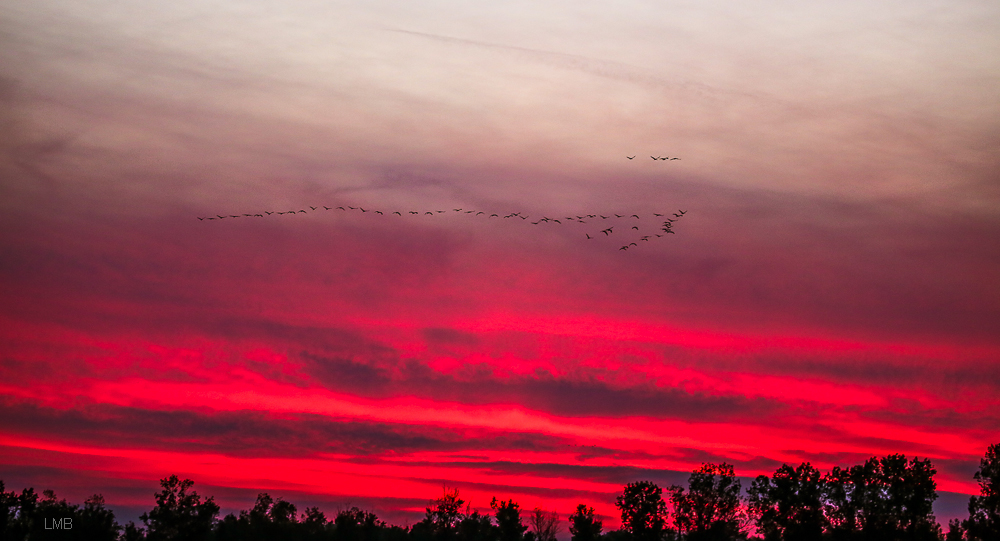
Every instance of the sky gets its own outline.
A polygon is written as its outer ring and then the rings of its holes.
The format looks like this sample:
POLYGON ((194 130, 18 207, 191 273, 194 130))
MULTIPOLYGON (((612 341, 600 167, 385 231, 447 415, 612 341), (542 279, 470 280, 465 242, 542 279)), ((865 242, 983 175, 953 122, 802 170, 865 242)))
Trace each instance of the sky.
POLYGON ((1000 3, 980 1, 660 2, 250 1, 1 0, 0 15, 0 477, 9 489, 49 488, 77 503, 99 492, 120 517, 133 519, 152 506, 159 479, 175 473, 230 512, 250 507, 258 491, 328 512, 357 504, 396 524, 413 524, 444 487, 457 488, 473 508, 486 509, 493 496, 569 515, 579 502, 593 505, 611 528, 620 523, 613 501, 628 481, 680 484, 703 462, 730 462, 744 481, 805 460, 825 471, 893 453, 930 459, 937 469, 938 519, 963 516, 979 460, 1000 434, 1000 3))

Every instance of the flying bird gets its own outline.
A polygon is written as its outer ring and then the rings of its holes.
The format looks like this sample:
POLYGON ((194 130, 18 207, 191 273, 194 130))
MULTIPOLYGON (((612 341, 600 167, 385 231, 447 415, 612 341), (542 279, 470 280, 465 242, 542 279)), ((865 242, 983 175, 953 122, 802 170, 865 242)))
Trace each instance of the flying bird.
POLYGON ((202 221, 206 218, 200 217, 197 218, 201 221, 202 221))
POLYGON ((682 215, 686 214, 686 211, 682 210, 677 211, 682 215))
POLYGON ((650 156, 653 160, 657 160, 658 158, 659 157, 650 156))
POLYGON ((637 230, 640 228, 637 226, 632 226, 632 229, 637 230))
POLYGON ((627 250, 628 248, 628 246, 627 245, 620 247, 620 250, 627 250))
POLYGON ((631 215, 631 217, 636 217, 634 218, 639 219, 639 216, 635 214, 631 215))
POLYGON ((681 158, 674 157, 669 159, 673 160, 678 160, 681 158))
POLYGON ((419 214, 419 212, 415 211, 409 211, 410 214, 419 214))
POLYGON ((663 214, 655 213, 653 214, 658 217, 662 217, 664 216, 663 214))
POLYGON ((398 211, 394 211, 393 214, 400 215, 401 217, 401 213, 398 211))
POLYGON ((631 160, 635 158, 637 156, 630 156, 632 157, 626 156, 629 160, 631 160))
POLYGON ((587 239, 591 239, 594 237, 592 237, 588 234, 586 234, 587 239))
POLYGON ((380 211, 374 211, 378 214, 382 215, 384 214, 380 211))
POLYGON ((433 213, 429 211, 428 211, 424 213, 426 214, 424 215, 433 215, 433 213))
POLYGON ((313 211, 317 210, 317 207, 310 206, 310 207, 313 211))
POLYGON ((637 248, 637 245, 634 241, 633 243, 629 243, 629 246, 636 246, 637 248))
POLYGON ((614 214, 615 216, 619 218, 624 217, 623 215, 614 214))
POLYGON ((330 207, 328 207, 324 205, 324 209, 328 211, 328 210, 332 210, 332 208, 330 207))
POLYGON ((345 210, 346 209, 342 206, 337 206, 339 207, 335 207, 341 210, 345 210))

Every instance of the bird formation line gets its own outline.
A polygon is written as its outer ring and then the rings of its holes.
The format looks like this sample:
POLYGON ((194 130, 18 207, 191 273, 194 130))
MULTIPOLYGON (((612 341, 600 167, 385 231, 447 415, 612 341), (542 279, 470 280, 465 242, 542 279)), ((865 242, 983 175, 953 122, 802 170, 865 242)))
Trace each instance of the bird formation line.
MULTIPOLYGON (((655 161, 658 160, 679 160, 682 159, 678 157, 658 156, 651 156, 649 157, 655 161)), ((629 156, 625 155, 627 159, 631 160, 635 159, 638 155, 629 156)))
POLYGON ((663 238, 669 234, 675 234, 673 224, 687 213, 684 209, 673 213, 654 213, 650 215, 609 213, 605 214, 584 214, 561 217, 544 215, 534 218, 521 212, 502 213, 458 208, 447 210, 401 210, 386 211, 356 206, 343 205, 332 207, 324 205, 304 208, 281 211, 265 211, 261 212, 207 216, 197 216, 198 221, 207 221, 250 217, 261 218, 273 216, 308 214, 312 212, 326 211, 357 212, 388 217, 396 216, 401 217, 412 215, 421 216, 438 216, 442 214, 453 214, 490 219, 518 219, 535 226, 548 225, 591 224, 608 224, 608 221, 625 220, 627 225, 611 225, 598 231, 585 232, 585 240, 596 240, 601 233, 609 240, 613 235, 616 239, 633 232, 638 236, 630 243, 628 238, 618 250, 623 251, 638 247, 640 242, 647 242, 655 238, 663 238), (652 228, 651 223, 658 221, 661 217, 663 221, 657 226, 659 233, 642 234, 652 228))

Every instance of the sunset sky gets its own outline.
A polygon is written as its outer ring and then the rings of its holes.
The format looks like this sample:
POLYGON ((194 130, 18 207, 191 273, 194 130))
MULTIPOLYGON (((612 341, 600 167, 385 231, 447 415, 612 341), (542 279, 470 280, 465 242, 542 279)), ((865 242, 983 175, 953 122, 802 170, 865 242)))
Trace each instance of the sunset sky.
POLYGON ((610 528, 620 524, 613 500, 627 482, 683 483, 702 462, 731 462, 744 480, 807 460, 824 471, 892 453, 930 458, 938 471, 938 519, 962 516, 986 445, 1000 442, 1000 5, 989 1, 794 2, 650 1, 209 1, 0 0, 0 475, 9 489, 49 488, 77 503, 98 491, 126 521, 152 507, 158 479, 176 473, 230 512, 250 507, 258 491, 327 511, 357 504, 396 524, 414 523, 446 485, 482 510, 494 496, 568 515, 579 502, 595 506, 610 528), (665 235, 659 223, 681 209, 687 211, 665 235))

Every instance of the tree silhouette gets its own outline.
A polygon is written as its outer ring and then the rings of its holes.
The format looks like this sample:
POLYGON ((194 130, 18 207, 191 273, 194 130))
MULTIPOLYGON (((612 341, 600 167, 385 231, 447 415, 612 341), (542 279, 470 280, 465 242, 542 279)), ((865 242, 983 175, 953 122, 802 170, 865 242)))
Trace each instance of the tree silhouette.
POLYGON ((522 541, 527 526, 523 525, 520 516, 518 504, 512 500, 504 501, 499 501, 494 497, 490 505, 494 511, 498 532, 498 537, 499 541, 522 541))
POLYGON ((2 480, 0 480, 0 537, 3 541, 12 540, 24 540, 113 541, 118 539, 121 527, 115 520, 113 512, 105 507, 103 496, 95 495, 87 499, 83 507, 68 503, 65 499, 57 500, 53 490, 43 490, 43 499, 31 488, 23 489, 20 495, 14 492, 5 492, 2 480))
POLYGON ((338 512, 334 520, 334 541, 377 541, 380 536, 380 532, 386 528, 386 523, 378 518, 375 513, 362 510, 356 507, 338 512))
POLYGON ((548 511, 536 507, 529 516, 529 524, 536 541, 556 541, 556 536, 559 531, 559 518, 558 513, 552 511, 548 511))
POLYGON ((198 541, 209 538, 219 511, 219 507, 211 496, 203 502, 195 491, 187 492, 195 483, 189 479, 180 481, 175 474, 161 480, 160 484, 163 490, 155 495, 156 507, 140 516, 146 526, 148 540, 153 541, 198 541))
POLYGON ((477 511, 471 511, 467 506, 467 511, 458 523, 457 530, 457 536, 459 541, 496 541, 499 534, 498 529, 493 525, 489 515, 481 514, 477 511))
POLYGON ((771 478, 762 475, 757 477, 748 491, 750 510, 754 517, 758 533, 766 541, 806 541, 819 539, 825 527, 826 522, 823 510, 823 491, 824 485, 821 473, 807 462, 795 467, 786 464, 777 469, 771 478))
POLYGON ((603 525, 601 520, 595 518, 593 507, 589 507, 582 503, 578 505, 574 514, 570 515, 569 520, 571 524, 569 530, 572 536, 572 541, 597 541, 601 536, 603 525))
POLYGON ((725 463, 719 465, 707 463, 692 473, 689 479, 689 487, 686 493, 683 488, 675 485, 670 488, 670 499, 674 508, 674 521, 679 531, 686 532, 688 540, 729 540, 741 536, 740 505, 740 482, 735 477, 733 466, 725 463))
POLYGON ((662 489, 650 481, 641 481, 627 484, 622 493, 616 500, 616 506, 621 511, 622 523, 622 529, 629 533, 634 541, 660 541, 665 529, 666 513, 666 506, 662 498, 662 489))
POLYGON ((980 468, 974 475, 974 479, 980 484, 980 495, 971 497, 968 507, 970 516, 963 524, 966 530, 967 538, 972 541, 1000 540, 1000 443, 990 446, 980 464, 980 468))
POLYGON ((876 539, 889 541, 900 540, 912 541, 937 540, 942 532, 932 513, 933 502, 937 497, 933 476, 936 472, 928 459, 907 461, 905 455, 895 454, 880 459, 873 457, 863 464, 844 469, 835 466, 825 478, 827 516, 834 539, 876 539))
POLYGON ((430 538, 440 541, 448 541, 456 535, 456 528, 461 518, 461 508, 464 501, 460 498, 458 488, 450 491, 445 488, 442 496, 435 500, 431 507, 425 508, 426 514, 424 520, 415 525, 416 537, 421 538, 430 538))

